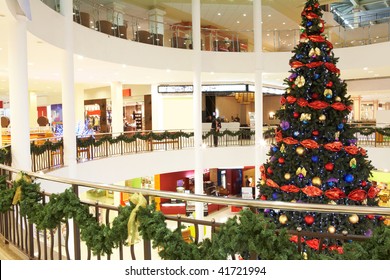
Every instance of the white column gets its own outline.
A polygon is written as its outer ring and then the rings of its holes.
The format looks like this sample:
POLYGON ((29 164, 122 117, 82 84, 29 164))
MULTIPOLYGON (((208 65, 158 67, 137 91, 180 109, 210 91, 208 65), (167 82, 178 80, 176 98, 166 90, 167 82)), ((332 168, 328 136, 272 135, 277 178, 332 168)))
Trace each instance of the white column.
POLYGON ((361 117, 361 100, 362 100, 361 96, 354 96, 356 97, 352 97, 353 103, 353 121, 360 121, 361 117))
POLYGON ((9 35, 8 42, 8 57, 9 79, 10 110, 11 140, 12 166, 15 168, 27 171, 31 170, 30 145, 29 140, 30 136, 29 117, 28 113, 29 109, 28 80, 28 75, 27 44, 27 40, 26 19, 22 17, 16 16, 16 18, 10 18, 8 31, 9 35))
POLYGON ((124 131, 123 124, 123 87, 121 82, 112 82, 111 85, 111 104, 112 112, 111 110, 112 122, 112 127, 111 132, 112 130, 113 135, 118 135, 124 131))
POLYGON ((163 99, 163 95, 159 93, 158 92, 158 85, 156 84, 152 84, 151 86, 152 102, 153 106, 152 107, 152 116, 157 116, 159 117, 152 118, 152 130, 164 130, 164 112, 163 99))
MULTIPOLYGON (((195 194, 203 195, 203 167, 202 144, 202 118, 201 114, 202 108, 201 75, 201 56, 200 41, 201 43, 200 34, 200 0, 192 0, 192 25, 193 51, 193 104, 194 126, 194 142, 195 164, 194 172, 195 190, 195 194)), ((195 205, 195 209, 196 219, 203 219, 204 213, 203 203, 197 202, 195 205)), ((200 229, 199 234, 200 241, 201 239, 202 241, 204 232, 200 229)))
POLYGON ((74 64, 73 19, 73 1, 65 0, 61 0, 60 4, 61 10, 61 14, 65 17, 64 26, 64 40, 65 44, 63 52, 62 71, 62 101, 63 123, 64 154, 64 164, 68 165, 71 177, 75 171, 76 159, 76 132, 75 109, 75 100, 74 77, 74 64))
MULTIPOLYGON (((263 105, 262 82, 262 23, 261 25, 262 17, 262 13, 261 0, 253 0, 254 36, 254 43, 255 65, 255 148, 255 177, 256 183, 260 178, 260 166, 263 162, 262 156, 264 152, 265 147, 263 143, 263 105)), ((258 191, 256 187, 256 198, 258 195, 258 191)))
POLYGON ((32 92, 30 92, 29 105, 29 118, 30 128, 35 128, 39 126, 37 122, 38 117, 37 104, 37 97, 36 93, 32 92))
POLYGON ((376 117, 379 106, 379 102, 378 100, 374 100, 373 103, 373 119, 376 120, 376 117))
POLYGON ((84 124, 85 122, 85 117, 84 98, 84 88, 85 87, 76 85, 75 88, 75 116, 76 124, 84 124))

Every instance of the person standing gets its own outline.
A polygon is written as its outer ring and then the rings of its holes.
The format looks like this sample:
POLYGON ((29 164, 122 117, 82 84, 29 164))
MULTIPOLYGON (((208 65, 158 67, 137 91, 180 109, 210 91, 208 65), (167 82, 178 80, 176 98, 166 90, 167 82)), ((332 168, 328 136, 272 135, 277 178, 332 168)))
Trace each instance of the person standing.
POLYGON ((219 132, 221 127, 221 123, 219 119, 220 118, 214 118, 212 122, 211 129, 212 132, 214 132, 213 138, 214 142, 214 146, 217 147, 218 145, 218 135, 217 135, 219 132))

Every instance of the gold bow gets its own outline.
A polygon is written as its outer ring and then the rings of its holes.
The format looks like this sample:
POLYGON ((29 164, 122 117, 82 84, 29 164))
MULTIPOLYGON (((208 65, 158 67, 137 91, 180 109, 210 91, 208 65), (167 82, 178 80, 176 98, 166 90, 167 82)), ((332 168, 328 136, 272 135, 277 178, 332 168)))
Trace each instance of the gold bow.
POLYGON ((144 209, 147 205, 147 202, 143 195, 139 193, 135 193, 130 197, 130 201, 137 206, 132 210, 128 222, 128 241, 129 245, 132 245, 139 241, 139 236, 138 231, 139 221, 135 218, 137 218, 137 213, 140 207, 144 207, 144 209))
POLYGON ((313 47, 309 52, 309 56, 313 56, 315 55, 319 56, 321 53, 320 49, 317 47, 314 49, 313 47))
POLYGON ((304 120, 308 121, 311 120, 311 114, 307 113, 302 113, 300 117, 300 121, 306 121, 304 120))
POLYGON ((305 84, 305 80, 304 76, 298 76, 295 81, 295 83, 299 88, 304 86, 305 84))
POLYGON ((307 173, 306 169, 303 167, 304 168, 299 167, 296 172, 296 176, 297 175, 301 174, 305 177, 307 173))
POLYGON ((16 189, 13 199, 12 204, 15 205, 20 201, 21 197, 21 186, 18 186, 16 189))
POLYGON ((281 153, 285 153, 286 149, 285 151, 285 147, 284 144, 282 144, 280 149, 281 153))

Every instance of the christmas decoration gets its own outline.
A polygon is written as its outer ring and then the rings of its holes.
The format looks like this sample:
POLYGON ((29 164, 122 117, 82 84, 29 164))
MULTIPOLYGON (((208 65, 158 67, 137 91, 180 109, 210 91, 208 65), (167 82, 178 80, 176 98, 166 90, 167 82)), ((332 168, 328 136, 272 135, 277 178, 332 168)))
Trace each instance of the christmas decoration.
MULTIPOLYGON (((280 126, 275 133, 276 146, 278 151, 271 149, 268 156, 285 159, 284 164, 271 160, 264 164, 265 171, 271 168, 273 172, 265 174, 266 179, 271 179, 274 186, 281 186, 276 188, 266 184, 260 187, 260 193, 275 201, 271 194, 277 194, 277 199, 288 202, 295 199, 299 203, 318 203, 323 204, 334 203, 344 205, 375 205, 375 188, 370 190, 372 185, 368 180, 373 167, 367 159, 366 150, 356 146, 355 132, 347 121, 353 103, 347 92, 347 87, 344 81, 340 79, 340 71, 337 67, 338 58, 334 57, 332 44, 322 33, 325 27, 320 6, 317 0, 307 0, 301 15, 302 21, 302 31, 298 45, 294 49, 289 63, 291 67, 290 74, 284 81, 286 86, 285 94, 281 97, 282 108, 274 114, 280 121, 280 126), (280 154, 283 145, 283 158, 280 154)), ((307 214, 297 211, 288 211, 281 214, 271 209, 267 214, 279 227, 293 229, 300 227, 304 230, 312 231, 341 233, 345 230, 349 234, 365 234, 369 228, 373 228, 378 219, 369 220, 365 215, 353 217, 352 222, 348 215, 333 213, 318 213, 315 217, 316 222, 309 225, 306 218, 307 214)), ((313 247, 319 246, 315 241, 311 241, 313 247)))
POLYGON ((311 225, 313 224, 315 220, 313 216, 309 215, 308 215, 304 217, 304 220, 307 225, 311 225))
POLYGON ((350 223, 354 224, 358 223, 359 219, 359 217, 355 214, 354 214, 350 216, 349 217, 348 219, 350 223))

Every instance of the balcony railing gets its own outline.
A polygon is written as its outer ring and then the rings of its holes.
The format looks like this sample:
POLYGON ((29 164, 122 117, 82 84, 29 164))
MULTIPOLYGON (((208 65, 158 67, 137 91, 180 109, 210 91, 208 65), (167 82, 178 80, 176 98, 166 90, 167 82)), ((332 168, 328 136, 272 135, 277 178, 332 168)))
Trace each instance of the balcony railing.
MULTIPOLYGON (((119 38, 152 45, 185 49, 192 49, 192 28, 190 23, 182 22, 168 24, 164 22, 155 21, 135 15, 126 14, 118 10, 103 5, 94 0, 76 0, 74 4, 74 21, 88 28, 119 38)), ((351 47, 386 42, 390 40, 390 17, 382 17, 380 21, 370 21, 364 22, 365 18, 355 19, 360 21, 352 28, 343 25, 333 26, 326 26, 325 33, 336 48, 351 47)), ((210 27, 201 27, 201 49, 205 51, 234 52, 253 52, 253 30, 233 30, 210 27)), ((284 30, 263 30, 263 52, 276 52, 291 51, 299 43, 300 29, 293 28, 284 30)), ((40 0, 58 12, 60 5, 58 0, 40 0)))
MULTIPOLYGON (((11 243, 30 259, 52 260, 109 259, 133 259, 159 259, 158 248, 152 250, 151 241, 143 239, 140 243, 126 247, 127 234, 123 237, 111 237, 117 241, 115 246, 106 245, 112 240, 108 236, 117 229, 120 236, 123 230, 127 230, 127 220, 118 220, 120 211, 126 211, 115 206, 111 206, 79 200, 78 197, 87 190, 94 189, 116 193, 139 193, 144 195, 150 204, 157 197, 204 203, 211 203, 228 206, 247 207, 253 209, 263 209, 268 208, 275 209, 329 213, 384 215, 390 216, 390 208, 320 204, 308 204, 255 200, 247 200, 241 199, 160 191, 91 183, 82 181, 61 178, 29 172, 24 173, 42 184, 61 184, 64 191, 53 196, 38 189, 35 193, 41 196, 40 202, 36 202, 32 207, 33 211, 42 207, 52 207, 45 223, 51 224, 51 228, 39 228, 27 218, 31 213, 22 213, 20 204, 11 205, 8 211, 1 210, 0 219, 0 234, 4 237, 6 244, 11 243), (105 230, 106 243, 98 239, 92 243, 101 245, 93 247, 87 245, 91 237, 95 235, 86 229, 80 230, 80 219, 77 215, 83 217, 84 209, 88 209, 88 215, 85 219, 96 221, 96 230, 105 230), (83 211, 71 214, 66 211, 78 203, 82 204, 83 211), (58 224, 54 225, 51 219, 65 215, 58 224), (58 208, 54 209, 55 204, 58 208)), ((178 217, 165 217, 171 230, 181 229, 184 224, 195 229, 195 235, 189 242, 201 243, 199 232, 203 227, 207 228, 205 236, 212 238, 212 233, 217 231, 221 224, 215 222, 178 217)), ((338 234, 301 232, 298 228, 296 232, 291 230, 290 234, 298 235, 298 245, 297 250, 302 250, 301 236, 314 237, 320 239, 320 245, 328 239, 349 240, 363 240, 367 237, 349 235, 348 233, 338 234)), ((11 189, 15 181, 11 181, 19 171, 4 165, 0 165, 0 174, 6 177, 6 184, 2 189, 11 189)), ((187 237, 182 231, 182 239, 187 237)), ((256 257, 255 253, 249 255, 256 257)))

